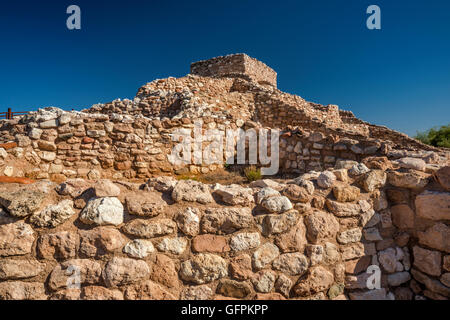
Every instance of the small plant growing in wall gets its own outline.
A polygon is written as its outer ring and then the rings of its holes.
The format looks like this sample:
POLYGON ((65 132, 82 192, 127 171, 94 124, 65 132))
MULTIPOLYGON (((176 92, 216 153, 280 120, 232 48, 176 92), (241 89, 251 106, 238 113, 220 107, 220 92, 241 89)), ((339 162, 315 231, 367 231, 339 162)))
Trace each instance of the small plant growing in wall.
POLYGON ((245 176, 249 182, 250 182, 262 179, 262 175, 260 169, 259 169, 254 166, 251 166, 246 168, 245 167, 244 172, 245 176))

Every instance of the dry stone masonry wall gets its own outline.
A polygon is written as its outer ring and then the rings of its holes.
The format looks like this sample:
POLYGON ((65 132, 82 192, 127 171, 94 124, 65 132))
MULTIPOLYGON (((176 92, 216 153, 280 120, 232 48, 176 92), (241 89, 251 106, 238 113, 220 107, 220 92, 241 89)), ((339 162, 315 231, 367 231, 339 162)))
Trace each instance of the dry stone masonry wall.
MULTIPOLYGON (((140 88, 135 98, 99 104, 81 112, 68 112, 55 108, 45 108, 16 119, 0 121, 0 171, 3 181, 21 181, 29 184, 0 183, 0 299, 293 299, 430 299, 437 300, 450 298, 450 171, 448 150, 429 147, 400 133, 359 120, 351 112, 341 110, 336 106, 322 106, 276 89, 276 73, 262 63, 245 55, 232 55, 194 63, 189 76, 156 80, 140 88), (172 138, 178 130, 193 130, 199 120, 202 124, 202 133, 215 129, 218 135, 241 128, 280 130, 280 172, 294 179, 282 175, 244 185, 205 184, 190 180, 176 180, 177 174, 204 174, 221 168, 223 164, 173 165, 169 160, 172 149, 178 142, 172 138), (367 288, 369 266, 378 266, 381 272, 381 288, 372 290, 367 288), (79 274, 80 287, 74 286, 74 272, 79 274)), ((215 139, 211 137, 202 143, 205 149, 215 139)))
POLYGON ((426 166, 424 161, 405 157, 392 163, 385 158, 365 162, 341 161, 336 168, 321 172, 311 172, 290 180, 258 180, 247 186, 233 185, 208 185, 192 180, 177 180, 168 176, 153 178, 142 184, 121 181, 70 179, 59 185, 49 181, 41 181, 28 186, 9 184, 0 186, 0 291, 0 299, 252 299, 395 299, 400 300, 423 299, 448 299, 450 295, 450 226, 450 167, 443 167, 432 176, 423 171, 426 166), (378 266, 381 271, 381 288, 368 290, 369 266, 378 266), (79 270, 80 287, 73 287, 73 270, 79 270))

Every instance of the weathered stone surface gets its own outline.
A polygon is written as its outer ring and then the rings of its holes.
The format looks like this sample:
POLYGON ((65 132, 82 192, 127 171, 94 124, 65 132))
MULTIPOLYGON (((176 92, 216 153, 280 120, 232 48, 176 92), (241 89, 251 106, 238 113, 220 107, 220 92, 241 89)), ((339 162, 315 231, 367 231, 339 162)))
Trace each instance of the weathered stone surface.
POLYGON ((165 238, 160 241, 156 246, 159 251, 178 255, 183 253, 186 249, 188 244, 187 240, 185 238, 177 237, 175 238, 165 238))
POLYGON ((271 292, 274 287, 276 278, 276 274, 272 271, 259 271, 259 272, 255 274, 251 281, 254 286, 255 290, 262 293, 267 293, 271 292))
POLYGON ((450 191, 450 166, 445 166, 437 171, 435 175, 437 178, 442 187, 448 191, 450 191))
POLYGON ((123 250, 124 253, 133 258, 138 258, 142 259, 147 257, 151 253, 155 252, 155 249, 152 242, 150 240, 136 239, 126 244, 123 250))
POLYGON ((269 187, 265 187, 258 191, 256 195, 256 203, 259 204, 260 204, 265 200, 271 197, 277 196, 281 196, 279 191, 276 190, 269 187))
POLYGON ((40 274, 45 268, 45 264, 33 259, 24 260, 12 259, 6 259, 0 261, 0 280, 15 280, 20 279, 31 278, 40 274))
POLYGON ((450 227, 449 227, 443 223, 437 223, 423 232, 418 232, 419 243, 427 246, 431 248, 450 253, 450 227))
POLYGON ((230 246, 233 251, 239 251, 257 248, 260 244, 260 237, 259 233, 241 233, 233 236, 230 241, 230 246))
POLYGON ((53 228, 63 223, 68 219, 76 213, 73 207, 74 204, 72 200, 64 200, 55 205, 51 205, 46 207, 41 211, 31 216, 30 221, 33 224, 38 227, 42 227, 53 228))
POLYGON ((413 170, 405 173, 394 171, 388 172, 388 182, 392 185, 400 188, 415 189, 419 189, 423 188, 427 185, 429 181, 428 182, 429 175, 421 172, 413 170))
POLYGON ((20 220, 19 222, 10 224, 0 225, 0 257, 9 256, 23 255, 31 253, 33 243, 35 239, 33 230, 30 225, 26 224, 20 220))
POLYGON ((182 180, 177 183, 173 189, 172 193, 172 197, 174 201, 179 202, 181 201, 196 202, 203 204, 205 204, 213 202, 213 199, 208 187, 208 186, 196 181, 190 180, 182 180))
POLYGON ((217 293, 227 297, 230 297, 242 299, 246 297, 251 293, 251 289, 249 285, 248 284, 244 282, 240 282, 233 280, 223 279, 225 280, 221 280, 219 284, 217 289, 217 293))
POLYGON ((443 258, 443 269, 450 272, 450 255, 448 255, 443 258))
POLYGON ((290 201, 287 197, 283 196, 275 196, 267 198, 266 199, 262 201, 261 205, 271 213, 274 213, 279 214, 290 210, 294 207, 290 201))
POLYGON ((150 273, 150 269, 145 261, 137 260, 126 258, 115 257, 110 261, 108 262, 102 274, 102 277, 107 287, 117 287, 125 285, 133 284, 144 280, 148 278, 150 273))
POLYGON ((363 231, 364 239, 368 241, 382 241, 383 239, 378 229, 379 228, 373 227, 371 228, 365 228, 363 231))
POLYGON ((211 300, 214 295, 213 291, 209 286, 205 285, 198 285, 200 286, 196 286, 186 287, 181 293, 180 299, 183 300, 211 300))
POLYGON ((350 186, 337 186, 333 187, 333 193, 338 202, 350 202, 354 201, 358 199, 360 195, 360 190, 358 187, 350 186))
POLYGON ((333 265, 337 262, 339 261, 341 256, 335 244, 326 241, 323 247, 323 260, 325 264, 329 265, 333 265))
POLYGON ((115 184, 109 180, 103 179, 105 180, 101 180, 94 184, 93 188, 94 190, 95 196, 99 198, 108 197, 118 197, 120 194, 120 188, 115 184))
POLYGON ((326 201, 326 205, 329 210, 335 215, 338 217, 345 217, 356 216, 360 215, 361 211, 361 205, 358 203, 342 203, 328 199, 326 201))
POLYGON ((218 184, 214 185, 214 194, 217 194, 222 200, 226 204, 235 206, 238 205, 244 206, 248 206, 254 202, 253 193, 252 189, 243 187, 235 184, 224 186, 218 184))
POLYGON ((364 300, 362 301, 371 300, 388 300, 387 295, 386 289, 384 288, 380 288, 382 289, 377 289, 365 291, 357 291, 351 292, 350 291, 349 296, 351 300, 364 300))
POLYGON ((108 300, 124 300, 123 295, 121 291, 117 290, 108 289, 100 286, 87 286, 82 289, 81 298, 83 300, 105 301, 108 300))
POLYGON ((94 257, 104 255, 108 253, 112 253, 116 251, 121 249, 126 244, 126 240, 124 236, 116 229, 111 227, 98 227, 91 230, 83 230, 79 232, 80 240, 79 251, 80 255, 88 257, 94 257))
POLYGON ((348 230, 347 230, 338 234, 337 239, 340 244, 347 244, 360 241, 362 237, 362 233, 360 228, 356 228, 348 230))
POLYGON ((11 216, 21 218, 29 216, 33 214, 40 209, 46 196, 46 194, 42 191, 37 190, 24 187, 11 187, 11 189, 4 190, 0 192, 0 205, 4 207, 11 216))
POLYGON ((345 272, 348 274, 358 274, 362 272, 365 272, 369 266, 371 262, 371 256, 365 256, 354 260, 346 261, 345 264, 345 272))
POLYGON ((348 173, 353 176, 360 176, 369 172, 370 170, 362 163, 357 163, 348 168, 347 166, 347 169, 349 169, 348 173))
POLYGON ((397 163, 401 168, 412 169, 420 171, 425 171, 426 164, 424 160, 420 159, 414 158, 405 157, 398 160, 397 159, 397 163))
POLYGON ((414 262, 414 266, 420 270, 430 275, 437 276, 441 276, 441 260, 442 256, 440 252, 436 251, 427 250, 417 246, 413 247, 414 262))
POLYGON ((72 197, 72 198, 76 198, 83 194, 86 190, 90 188, 91 184, 87 181, 83 179, 70 179, 56 187, 56 191, 61 195, 68 195, 72 197))
POLYGON ((269 242, 263 245, 257 250, 254 252, 253 257, 253 265, 258 269, 263 269, 279 256, 279 250, 277 246, 269 242))
POLYGON ((102 269, 100 263, 86 259, 72 259, 74 260, 69 260, 56 266, 51 273, 48 282, 49 287, 53 290, 56 290, 70 286, 76 286, 78 280, 80 285, 87 284, 96 284, 100 281, 102 269))
POLYGON ((218 208, 216 209, 206 209, 205 213, 202 218, 201 223, 201 228, 202 232, 207 233, 227 234, 232 233, 240 229, 245 228, 251 227, 254 223, 254 219, 251 212, 250 208, 218 208))
POLYGON ((43 283, 35 282, 23 282, 15 281, 13 282, 4 282, 0 283, 0 300, 46 300, 45 288, 43 283))
POLYGON ((117 226, 123 223, 124 215, 124 211, 123 206, 120 201, 116 198, 99 198, 90 200, 86 206, 81 213, 80 219, 83 223, 91 225, 91 224, 102 225, 113 225, 117 226))
POLYGON ((222 258, 216 255, 207 253, 205 254, 201 253, 184 262, 181 264, 180 275, 181 278, 186 281, 191 282, 198 284, 202 284, 211 282, 227 276, 228 274, 228 266, 226 261, 222 258))
POLYGON ((404 283, 408 282, 411 278, 410 273, 408 272, 398 272, 400 273, 389 274, 387 278, 388 284, 391 286, 396 287, 401 285, 404 283))
POLYGON ((300 218, 297 211, 291 211, 281 215, 267 215, 264 219, 262 225, 262 233, 266 236, 278 234, 283 234, 296 225, 300 218))
POLYGON ((176 223, 169 219, 145 220, 138 219, 130 222, 123 227, 124 232, 130 235, 142 238, 148 239, 161 236, 168 235, 174 233, 177 229, 176 223))
POLYGON ((81 290, 77 288, 74 288, 70 289, 63 289, 51 294, 49 297, 49 300, 57 300, 70 301, 81 300, 81 290))
POLYGON ((393 273, 397 271, 402 271, 403 269, 402 264, 398 261, 402 258, 403 254, 403 253, 400 248, 395 249, 393 248, 388 248, 378 253, 378 260, 380 264, 384 269, 387 273, 393 273))
POLYGON ((442 283, 446 286, 450 288, 450 273, 444 273, 440 278, 441 283, 442 283))
POLYGON ((293 285, 293 283, 291 279, 285 275, 281 274, 278 278, 275 283, 275 287, 276 291, 282 294, 287 298, 289 298, 290 292, 293 285))
POLYGON ((332 273, 322 267, 318 266, 311 269, 308 273, 306 277, 301 278, 299 282, 295 285, 293 289, 294 293, 298 296, 309 296, 326 290, 330 288, 334 281, 334 277, 332 273))
POLYGON ((326 172, 322 172, 317 179, 317 183, 319 186, 319 187, 327 189, 327 188, 331 188, 334 184, 336 180, 336 176, 330 171, 324 171, 326 172))
POLYGON ((373 192, 377 189, 383 187, 386 183, 387 176, 385 172, 381 170, 373 170, 365 174, 362 182, 364 190, 368 192, 373 192))
POLYGON ((272 300, 286 300, 281 294, 277 293, 258 293, 254 296, 253 300, 265 300, 263 301, 272 300))
POLYGON ((238 256, 231 259, 230 262, 230 274, 232 278, 239 280, 245 280, 250 278, 253 276, 252 267, 252 261, 250 256, 246 254, 243 254, 238 256))
POLYGON ((291 201, 296 202, 306 203, 310 201, 311 194, 310 193, 306 188, 298 186, 299 185, 293 184, 289 184, 284 190, 283 188, 282 194, 291 200, 291 201))
POLYGON ((150 275, 150 279, 155 282, 159 283, 169 288, 177 288, 179 285, 179 280, 178 275, 174 261, 165 255, 163 254, 156 254, 154 259, 152 261, 152 270, 150 275))
POLYGON ((195 237, 192 242, 192 250, 196 252, 200 252, 221 253, 231 251, 226 237, 216 235, 206 234, 204 235, 200 235, 195 237))
POLYGON ((433 292, 446 297, 450 297, 450 288, 444 285, 439 281, 431 278, 425 274, 416 269, 412 269, 411 272, 412 277, 417 281, 425 285, 427 289, 431 290, 433 292))
POLYGON ((198 209, 196 208, 192 208, 188 207, 183 211, 178 214, 176 219, 178 227, 184 234, 191 236, 195 236, 199 233, 200 229, 200 213, 198 209))
POLYGON ((349 260, 362 257, 366 255, 372 255, 376 253, 375 245, 373 244, 354 243, 347 246, 341 248, 342 258, 345 260, 349 260))
POLYGON ((170 176, 160 176, 158 177, 150 178, 147 182, 146 184, 149 189, 153 189, 162 192, 170 192, 172 191, 174 186, 177 184, 177 180, 174 178, 170 176))
POLYGON ((282 252, 303 252, 307 243, 306 234, 306 228, 303 221, 303 217, 300 217, 297 224, 287 232, 284 232, 276 236, 275 240, 275 244, 279 247, 282 252))
POLYGON ((414 228, 415 215, 411 208, 408 205, 404 204, 400 204, 394 206, 390 209, 393 222, 396 227, 402 229, 414 228))
POLYGON ((274 259, 273 265, 274 269, 278 270, 284 273, 292 276, 297 275, 301 275, 305 273, 309 266, 308 259, 303 254, 299 253, 287 253, 280 255, 275 261, 274 259))
POLYGON ((149 280, 129 286, 125 291, 124 296, 126 300, 174 300, 177 298, 169 292, 160 285, 149 280))
POLYGON ((77 245, 79 241, 79 237, 76 233, 64 231, 60 232, 51 234, 44 234, 40 236, 37 242, 37 251, 38 257, 45 259, 67 260, 75 257, 77 245))
POLYGON ((331 214, 321 211, 316 211, 311 214, 307 215, 305 219, 305 223, 307 230, 307 239, 313 243, 316 243, 323 240, 330 239, 335 239, 336 235, 339 230, 339 224, 335 217, 331 214))
POLYGON ((441 192, 425 191, 416 197, 415 203, 416 207, 417 216, 433 220, 450 220, 450 193, 446 192, 441 192))
POLYGON ((130 194, 125 197, 126 207, 128 211, 131 215, 135 215, 145 217, 154 217, 158 215, 163 212, 168 205, 162 198, 160 194, 155 192, 150 192, 140 191, 138 192, 134 192, 130 194))

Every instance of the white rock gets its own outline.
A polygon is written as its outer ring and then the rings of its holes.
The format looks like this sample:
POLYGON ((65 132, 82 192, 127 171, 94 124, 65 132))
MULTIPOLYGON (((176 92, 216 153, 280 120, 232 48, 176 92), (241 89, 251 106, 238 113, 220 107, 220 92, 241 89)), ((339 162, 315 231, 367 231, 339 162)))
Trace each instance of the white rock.
POLYGON ((241 233, 236 235, 231 238, 230 245, 231 249, 235 251, 239 251, 251 249, 258 247, 260 244, 260 237, 259 233, 241 233))
POLYGON ((52 205, 48 206, 38 213, 34 215, 30 218, 30 222, 39 227, 55 227, 61 224, 75 214, 73 206, 74 204, 72 200, 64 200, 56 205, 52 205))
POLYGON ((144 258, 155 251, 153 244, 150 240, 137 239, 130 242, 124 247, 123 252, 134 258, 144 258))
POLYGON ((261 204, 264 200, 270 197, 276 196, 280 196, 280 193, 276 190, 269 187, 266 187, 262 189, 256 194, 256 198, 257 204, 261 204))
POLYGON ((324 188, 331 188, 334 184, 336 180, 336 177, 332 172, 328 171, 324 171, 326 172, 322 172, 317 179, 317 184, 318 182, 319 187, 324 188))
POLYGON ((182 253, 186 250, 187 244, 188 244, 186 239, 184 238, 164 238, 157 246, 158 250, 168 253, 177 254, 177 255, 182 253))
POLYGON ((291 202, 288 197, 282 196, 273 196, 275 197, 270 197, 264 200, 261 204, 265 209, 272 213, 282 213, 290 210, 294 208, 291 202))
POLYGON ((90 200, 86 206, 83 210, 80 216, 80 220, 84 223, 88 224, 107 225, 119 225, 123 223, 124 215, 124 209, 122 203, 116 198, 109 197, 111 198, 98 198, 90 200))
POLYGON ((4 171, 4 175, 8 177, 12 177, 14 172, 14 168, 10 166, 6 166, 8 167, 5 167, 4 171))

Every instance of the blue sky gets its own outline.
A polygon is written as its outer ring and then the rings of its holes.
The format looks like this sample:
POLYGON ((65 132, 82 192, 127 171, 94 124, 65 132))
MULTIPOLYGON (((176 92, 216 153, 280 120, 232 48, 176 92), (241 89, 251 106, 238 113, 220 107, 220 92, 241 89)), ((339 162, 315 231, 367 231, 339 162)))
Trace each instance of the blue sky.
POLYGON ((321 104, 336 104, 366 121, 387 126, 411 135, 417 131, 450 123, 450 0, 373 0, 269 1, 263 0, 195 1, 146 1, 142 0, 112 1, 97 0, 0 1, 0 112, 10 107, 17 111, 27 111, 46 106, 81 109, 99 102, 107 102, 117 98, 133 98, 139 86, 158 78, 186 76, 191 62, 231 53, 244 52, 266 63, 278 72, 280 89, 321 104), (73 3, 81 7, 82 13, 82 31, 71 31, 66 28, 66 8, 73 3), (366 26, 366 9, 371 3, 381 7, 382 30, 368 30, 366 26))

